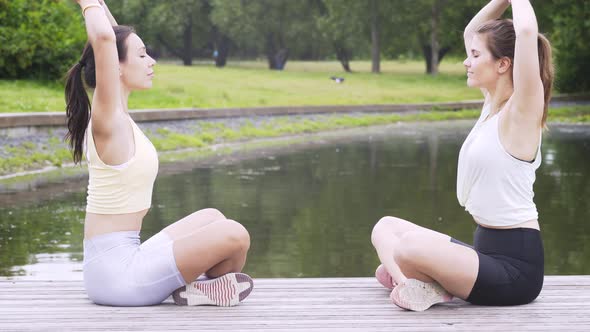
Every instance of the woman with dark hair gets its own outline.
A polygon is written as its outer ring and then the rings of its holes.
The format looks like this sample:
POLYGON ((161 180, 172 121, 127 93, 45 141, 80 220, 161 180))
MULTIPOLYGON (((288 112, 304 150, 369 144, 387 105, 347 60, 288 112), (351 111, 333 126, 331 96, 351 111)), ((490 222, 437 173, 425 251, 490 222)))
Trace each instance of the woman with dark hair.
POLYGON ((85 153, 89 171, 89 180, 84 235, 84 282, 89 298, 97 304, 120 306, 140 306, 158 304, 173 294, 175 304, 233 306, 242 301, 252 291, 253 283, 249 276, 240 272, 245 263, 250 243, 249 234, 243 226, 214 209, 200 210, 172 224, 140 245, 139 234, 143 219, 151 205, 152 191, 158 168, 158 156, 154 147, 128 114, 128 97, 132 91, 151 88, 156 61, 147 54, 145 45, 129 26, 118 26, 103 0, 77 0, 84 14, 88 40, 79 61, 67 73, 66 90, 68 137, 75 163, 79 163, 85 153), (95 90, 91 103, 85 90, 85 85, 95 90))
POLYGON ((539 33, 534 11, 528 0, 491 0, 469 23, 464 33, 467 58, 464 62, 467 72, 467 86, 481 89, 484 97, 484 105, 479 119, 464 142, 459 155, 457 182, 457 196, 460 203, 472 216, 477 225, 474 237, 474 248, 448 236, 395 217, 384 217, 375 226, 372 233, 372 241, 382 264, 376 269, 376 277, 384 286, 392 289, 390 297, 397 306, 410 310, 422 311, 437 303, 449 301, 455 296, 478 305, 510 305, 525 304, 534 300, 541 291, 544 275, 544 256, 536 207, 533 201, 535 172, 541 163, 541 135, 546 121, 553 80, 550 43, 539 33), (511 4, 514 20, 498 19, 511 4))

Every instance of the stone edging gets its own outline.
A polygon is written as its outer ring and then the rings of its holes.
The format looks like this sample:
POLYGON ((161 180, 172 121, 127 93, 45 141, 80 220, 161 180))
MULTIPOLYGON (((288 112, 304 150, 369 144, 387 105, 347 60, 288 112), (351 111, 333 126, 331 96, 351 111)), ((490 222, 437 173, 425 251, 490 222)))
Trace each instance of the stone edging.
MULTIPOLYGON (((468 102, 447 103, 403 104, 377 105, 353 105, 331 106, 305 106, 267 107, 203 109, 192 108, 188 109, 151 109, 133 110, 129 112, 133 119, 138 122, 158 121, 192 119, 221 118, 235 117, 288 115, 334 113, 367 112, 402 112, 415 110, 448 109, 474 108, 481 107, 481 101, 466 101, 468 102)), ((66 122, 65 112, 36 112, 34 113, 0 113, 0 128, 51 126, 64 126, 66 122)))
MULTIPOLYGON (((129 112, 134 120, 138 122, 195 119, 240 117, 315 114, 363 112, 369 113, 374 112, 404 112, 420 110, 426 111, 433 110, 456 110, 482 107, 482 100, 470 101, 438 103, 402 104, 367 105, 344 105, 322 106, 293 106, 271 107, 227 108, 212 108, 200 109, 196 108, 182 109, 153 109, 133 110, 129 112)), ((59 126, 66 125, 65 112, 36 112, 34 113, 0 113, 0 128, 59 126)), ((553 97, 551 101, 567 101, 590 100, 590 94, 580 94, 578 95, 562 95, 553 97)))

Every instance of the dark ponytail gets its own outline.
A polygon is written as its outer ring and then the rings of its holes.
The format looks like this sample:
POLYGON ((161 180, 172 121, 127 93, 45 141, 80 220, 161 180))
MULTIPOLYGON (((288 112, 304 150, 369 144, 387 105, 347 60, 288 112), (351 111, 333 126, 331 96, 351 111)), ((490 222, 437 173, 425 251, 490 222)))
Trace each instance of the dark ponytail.
MULTIPOLYGON (((80 163, 82 159, 84 139, 91 115, 91 104, 85 87, 92 89, 96 87, 95 63, 93 51, 91 44, 87 43, 84 48, 81 58, 78 63, 71 67, 66 76, 65 92, 66 104, 66 112, 68 132, 65 138, 69 143, 73 156, 74 163, 80 163)), ((125 42, 127 38, 134 30, 130 27, 121 25, 112 27, 115 33, 119 61, 125 61, 127 50, 125 42)))
POLYGON ((94 58, 91 46, 88 42, 84 49, 82 57, 79 62, 72 67, 68 72, 66 76, 65 92, 66 102, 66 112, 68 132, 66 136, 73 154, 73 159, 75 163, 80 163, 82 159, 84 136, 90 120, 91 108, 89 97, 85 89, 85 84, 82 76, 85 69, 88 69, 90 61, 94 62, 94 58))

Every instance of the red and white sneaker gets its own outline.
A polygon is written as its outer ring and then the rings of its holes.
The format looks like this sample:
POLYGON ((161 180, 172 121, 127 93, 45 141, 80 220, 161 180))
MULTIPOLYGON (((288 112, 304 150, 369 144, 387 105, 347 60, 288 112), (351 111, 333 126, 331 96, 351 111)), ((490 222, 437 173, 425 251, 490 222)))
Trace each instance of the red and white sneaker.
POLYGON ((244 300, 251 292, 253 288, 253 281, 251 277, 243 273, 229 273, 217 278, 211 279, 199 279, 176 290, 172 294, 174 301, 177 305, 184 305, 195 306, 199 305, 230 306, 235 306, 244 300))
POLYGON ((393 303, 402 308, 414 311, 423 311, 436 304, 451 301, 453 296, 445 290, 442 286, 435 282, 431 283, 427 283, 414 279, 408 279, 394 288, 390 296, 393 303))
POLYGON ((393 280, 391 276, 388 272, 383 264, 382 264, 377 267, 377 268, 375 272, 375 276, 376 278, 379 282, 381 284, 386 288, 391 290, 392 289, 397 285, 393 280))

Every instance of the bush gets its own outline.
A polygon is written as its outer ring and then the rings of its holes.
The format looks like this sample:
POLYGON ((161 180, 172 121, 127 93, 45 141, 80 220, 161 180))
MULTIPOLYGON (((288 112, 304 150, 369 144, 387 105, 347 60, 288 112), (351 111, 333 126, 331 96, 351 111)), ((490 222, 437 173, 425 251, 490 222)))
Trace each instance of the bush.
POLYGON ((557 87, 560 92, 585 92, 590 91, 590 19, 590 2, 584 1, 571 1, 561 0, 556 2, 556 9, 553 16, 554 28, 552 39, 554 50, 556 53, 556 83, 557 87))
POLYGON ((71 65, 76 62, 81 54, 86 38, 84 26, 80 12, 73 1, 47 0, 0 0, 0 78, 29 78, 47 80, 62 78, 71 65))

